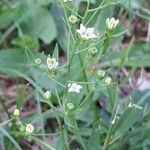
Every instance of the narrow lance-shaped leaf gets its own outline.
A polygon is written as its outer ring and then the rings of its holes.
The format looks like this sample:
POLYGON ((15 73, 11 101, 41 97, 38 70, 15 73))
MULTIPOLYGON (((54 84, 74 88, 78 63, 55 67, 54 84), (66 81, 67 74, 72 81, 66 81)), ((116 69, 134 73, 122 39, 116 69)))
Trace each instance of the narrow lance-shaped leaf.
POLYGON ((112 141, 114 142, 115 141, 119 138, 124 135, 124 133, 130 129, 134 124, 137 120, 140 115, 141 111, 142 111, 140 107, 136 106, 135 104, 131 104, 132 106, 127 108, 123 113, 116 124, 114 128, 113 133, 114 133, 112 141))

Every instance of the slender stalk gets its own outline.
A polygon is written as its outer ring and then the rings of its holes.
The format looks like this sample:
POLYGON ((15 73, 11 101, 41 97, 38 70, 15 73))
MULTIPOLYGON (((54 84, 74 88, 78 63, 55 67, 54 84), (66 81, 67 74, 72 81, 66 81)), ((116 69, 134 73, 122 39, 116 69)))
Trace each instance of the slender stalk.
POLYGON ((85 145, 80 134, 78 126, 76 120, 75 121, 75 131, 76 129, 75 133, 82 146, 84 150, 87 150, 85 145))
MULTIPOLYGON (((92 20, 98 12, 99 10, 100 9, 96 9, 96 10, 87 22, 86 25, 88 25, 92 20)), ((106 0, 103 0, 100 5, 99 7, 101 7, 105 1, 106 0)))
MULTIPOLYGON (((88 79, 85 68, 83 68, 82 71, 84 78, 85 82, 88 82, 88 79)), ((81 54, 80 53, 78 54, 81 67, 84 66, 84 62, 83 62, 81 54)), ((89 93, 90 90, 88 85, 86 85, 87 94, 88 93, 89 93)))
MULTIPOLYGON (((111 123, 110 126, 107 136, 106 136, 104 144, 102 150, 107 150, 108 148, 109 143, 112 133, 114 125, 114 124, 111 123)), ((116 103, 117 101, 116 100, 117 88, 116 89, 115 94, 113 98, 114 98, 113 111, 112 110, 111 121, 113 118, 113 114, 115 113, 116 103)), ((117 87, 117 85, 115 86, 117 87)))
POLYGON ((113 127, 112 123, 110 127, 110 128, 106 137, 102 150, 107 150, 108 148, 109 142, 110 140, 113 127))
POLYGON ((84 15, 83 20, 86 19, 87 14, 88 16, 88 12, 90 5, 90 1, 92 0, 87 0, 87 5, 86 10, 84 15))

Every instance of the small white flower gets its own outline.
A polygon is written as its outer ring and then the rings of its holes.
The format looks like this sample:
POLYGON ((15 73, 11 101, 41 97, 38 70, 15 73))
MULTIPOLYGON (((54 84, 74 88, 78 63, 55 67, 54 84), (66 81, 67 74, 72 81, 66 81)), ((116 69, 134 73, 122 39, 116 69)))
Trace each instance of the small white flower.
POLYGON ((114 30, 112 29, 116 28, 117 24, 118 26, 119 20, 114 18, 114 17, 110 18, 107 18, 106 21, 106 27, 110 30, 114 30))
POLYGON ((104 84, 110 85, 112 83, 112 79, 109 77, 107 77, 104 82, 106 83, 104 84))
POLYGON ((20 113, 19 109, 15 109, 13 113, 14 115, 14 116, 18 117, 20 114, 20 113))
POLYGON ((82 39, 87 40, 93 39, 98 37, 97 36, 94 31, 94 27, 90 28, 86 28, 81 22, 80 27, 80 29, 77 29, 76 32, 80 35, 82 39))
POLYGON ((47 60, 47 64, 49 69, 52 70, 57 68, 58 64, 58 63, 55 58, 52 58, 48 57, 47 60))
POLYGON ((27 124, 26 129, 25 128, 26 133, 30 134, 33 133, 34 129, 34 126, 31 124, 27 124))
POLYGON ((45 100, 46 98, 46 100, 50 99, 51 95, 51 92, 50 91, 46 91, 43 96, 45 100))
POLYGON ((80 93, 80 89, 82 89, 82 86, 77 84, 78 83, 68 83, 68 89, 69 87, 68 91, 69 93, 73 92, 78 93, 80 93))
POLYGON ((72 2, 74 0, 63 0, 63 2, 72 2))

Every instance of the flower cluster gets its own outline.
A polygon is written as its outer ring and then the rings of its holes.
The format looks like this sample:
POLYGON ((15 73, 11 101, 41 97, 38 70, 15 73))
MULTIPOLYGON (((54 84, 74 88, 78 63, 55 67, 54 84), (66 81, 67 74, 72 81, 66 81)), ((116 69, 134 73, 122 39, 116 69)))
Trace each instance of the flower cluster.
POLYGON ((33 133, 34 129, 34 126, 31 124, 30 123, 26 125, 23 125, 23 124, 20 119, 19 117, 20 115, 20 110, 19 109, 15 109, 13 112, 13 116, 15 116, 11 118, 15 121, 12 122, 13 125, 14 123, 14 126, 18 127, 19 125, 19 129, 21 133, 22 132, 26 134, 30 134, 33 133))

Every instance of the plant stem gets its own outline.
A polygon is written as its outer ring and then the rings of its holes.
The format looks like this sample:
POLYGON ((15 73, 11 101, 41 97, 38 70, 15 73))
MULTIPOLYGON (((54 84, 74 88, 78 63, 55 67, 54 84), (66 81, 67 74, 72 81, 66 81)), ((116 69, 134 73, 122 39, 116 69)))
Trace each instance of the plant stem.
MULTIPOLYGON (((111 136, 114 125, 114 124, 111 123, 107 136, 106 136, 104 144, 102 150, 107 150, 108 148, 109 143, 111 136)), ((116 99, 117 88, 114 90, 116 90, 113 98, 114 98, 113 111, 112 110, 111 120, 112 120, 114 112, 115 112, 116 102, 117 102, 116 99)), ((117 86, 117 85, 116 84, 116 86, 117 86)))
MULTIPOLYGON (((98 12, 99 10, 100 9, 96 9, 96 10, 87 22, 86 25, 88 25, 92 20, 98 12)), ((100 5, 99 7, 101 7, 105 1, 106 0, 103 0, 100 5)))
POLYGON ((107 150, 108 148, 109 143, 112 131, 113 127, 112 123, 110 127, 110 128, 106 137, 102 150, 107 150))
MULTIPOLYGON (((88 82, 88 79, 85 68, 84 67, 82 71, 85 82, 88 82)), ((78 55, 81 67, 84 66, 84 62, 83 62, 80 52, 78 55)), ((88 94, 90 90, 88 85, 86 83, 86 88, 88 94)))
POLYGON ((84 150, 86 150, 86 148, 83 141, 81 136, 79 130, 77 123, 77 122, 74 118, 75 124, 75 131, 76 129, 75 133, 82 146, 84 150))

